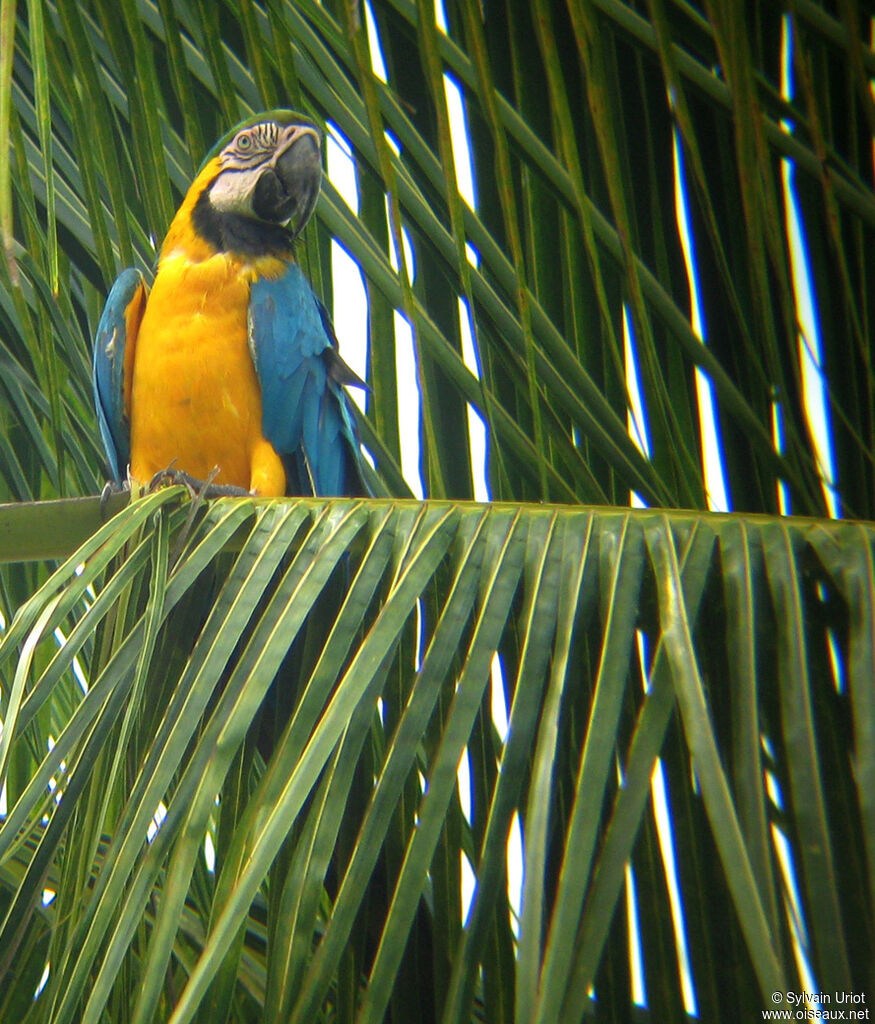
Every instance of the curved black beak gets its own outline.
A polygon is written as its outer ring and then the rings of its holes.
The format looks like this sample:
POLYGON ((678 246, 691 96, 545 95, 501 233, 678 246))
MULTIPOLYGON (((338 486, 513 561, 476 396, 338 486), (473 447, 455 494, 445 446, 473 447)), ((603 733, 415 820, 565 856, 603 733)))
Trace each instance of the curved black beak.
POLYGON ((273 157, 260 176, 255 188, 252 201, 253 212, 262 219, 287 225, 293 237, 298 236, 311 216, 318 198, 322 174, 320 136, 313 126, 297 124, 287 127, 282 134, 273 157))

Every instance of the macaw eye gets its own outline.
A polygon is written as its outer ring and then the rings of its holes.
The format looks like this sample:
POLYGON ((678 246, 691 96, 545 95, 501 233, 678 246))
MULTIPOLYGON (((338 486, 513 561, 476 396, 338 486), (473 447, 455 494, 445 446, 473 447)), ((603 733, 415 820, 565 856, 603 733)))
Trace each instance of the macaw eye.
POLYGON ((240 135, 237 141, 237 149, 243 152, 247 152, 252 148, 253 142, 252 137, 249 133, 240 135))

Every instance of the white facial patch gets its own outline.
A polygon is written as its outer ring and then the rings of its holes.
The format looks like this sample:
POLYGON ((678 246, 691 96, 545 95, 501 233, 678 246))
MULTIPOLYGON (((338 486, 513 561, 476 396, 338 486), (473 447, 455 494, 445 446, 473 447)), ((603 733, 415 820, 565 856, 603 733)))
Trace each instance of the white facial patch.
POLYGON ((259 166, 244 170, 223 170, 210 187, 208 195, 211 205, 217 210, 225 213, 246 214, 251 215, 251 198, 263 167, 259 166))

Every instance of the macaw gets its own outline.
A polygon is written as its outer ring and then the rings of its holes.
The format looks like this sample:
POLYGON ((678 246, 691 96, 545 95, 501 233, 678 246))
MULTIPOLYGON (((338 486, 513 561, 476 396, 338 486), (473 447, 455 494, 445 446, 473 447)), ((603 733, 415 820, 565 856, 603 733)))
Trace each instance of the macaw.
POLYGON ((245 120, 220 140, 206 158, 174 218, 163 243, 151 289, 138 269, 124 269, 113 285, 99 323, 94 347, 93 386, 100 431, 113 480, 120 486, 126 476, 143 485, 170 467, 197 481, 213 480, 217 492, 262 495, 361 495, 369 493, 361 473, 362 458, 350 402, 343 385, 363 383, 340 358, 331 321, 294 258, 294 243, 315 208, 321 182, 321 138, 317 127, 293 111, 276 110, 245 120))

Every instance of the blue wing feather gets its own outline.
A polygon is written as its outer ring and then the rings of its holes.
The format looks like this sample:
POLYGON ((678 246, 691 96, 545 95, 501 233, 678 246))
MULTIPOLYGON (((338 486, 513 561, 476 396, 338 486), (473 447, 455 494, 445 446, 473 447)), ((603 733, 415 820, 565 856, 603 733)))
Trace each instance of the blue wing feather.
POLYGON ((130 457, 130 441, 129 426, 124 406, 124 371, 125 351, 128 344, 135 344, 135 338, 127 337, 128 327, 126 314, 133 301, 140 301, 146 287, 144 277, 137 269, 127 268, 118 276, 109 294, 97 328, 93 354, 92 381, 94 399, 100 432, 112 478, 119 486, 123 483, 130 457))
POLYGON ((262 392, 262 432, 279 454, 294 464, 299 481, 289 483, 303 490, 309 475, 311 487, 319 497, 366 493, 359 470, 361 455, 349 399, 339 382, 332 376, 333 338, 325 324, 325 314, 304 274, 294 263, 278 280, 260 279, 251 286, 249 313, 249 342, 262 392))

